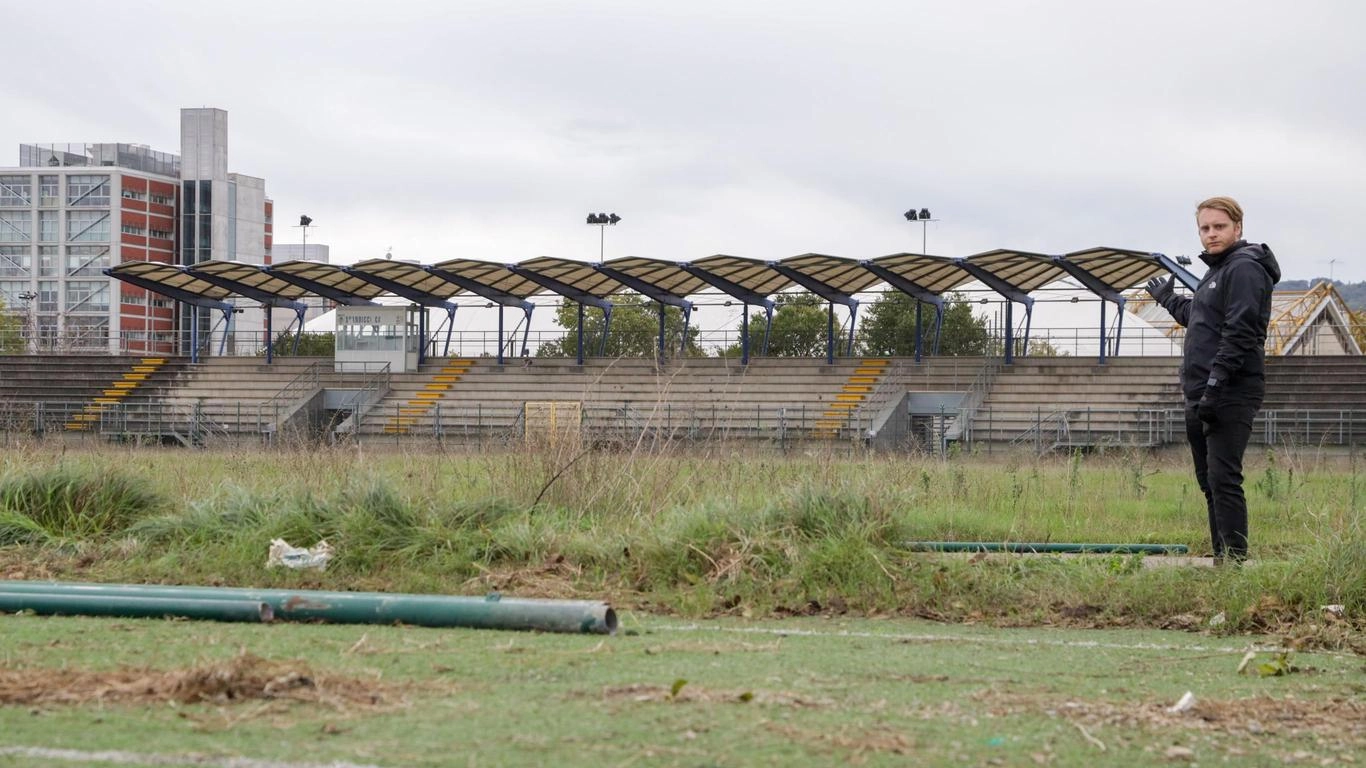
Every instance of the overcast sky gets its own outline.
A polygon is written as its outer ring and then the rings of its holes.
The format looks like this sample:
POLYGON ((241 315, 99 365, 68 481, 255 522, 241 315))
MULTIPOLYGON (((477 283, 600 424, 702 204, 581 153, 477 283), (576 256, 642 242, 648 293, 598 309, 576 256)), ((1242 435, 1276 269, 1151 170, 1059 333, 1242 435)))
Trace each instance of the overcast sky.
POLYGON ((1157 2, 843 2, 443 0, 439 2, 6 2, 2 11, 9 75, 1 80, 0 165, 16 164, 20 142, 136 142, 179 153, 179 107, 210 106, 228 110, 231 170, 264 178, 276 209, 276 242, 299 243, 298 214, 314 218, 309 241, 328 243, 335 264, 384 255, 430 263, 456 256, 513 262, 543 255, 596 261, 600 230, 584 223, 588 212, 616 212, 624 221, 606 231, 605 258, 637 255, 685 261, 720 252, 771 260, 813 251, 861 259, 921 248, 922 226, 902 219, 907 207, 929 207, 928 252, 955 257, 1003 247, 1054 254, 1100 245, 1191 255, 1198 252, 1193 205, 1209 195, 1232 194, 1247 209, 1246 237, 1272 245, 1288 278, 1366 279, 1357 226, 1366 196, 1366 4, 1349 0, 1157 2))

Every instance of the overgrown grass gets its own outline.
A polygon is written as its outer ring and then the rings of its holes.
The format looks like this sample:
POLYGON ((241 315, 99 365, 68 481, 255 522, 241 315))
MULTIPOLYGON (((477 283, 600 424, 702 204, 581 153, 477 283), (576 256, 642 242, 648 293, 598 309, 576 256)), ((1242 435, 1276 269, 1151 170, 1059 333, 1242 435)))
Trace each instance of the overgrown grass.
POLYGON ((461 592, 496 588, 527 595, 607 597, 622 605, 686 614, 778 615, 839 612, 987 620, 1006 624, 1071 623, 1194 626, 1221 612, 1229 631, 1318 623, 1323 604, 1344 604, 1349 618, 1366 615, 1366 533, 1361 522, 1358 462, 1286 453, 1250 457, 1248 490, 1255 564, 1239 569, 1146 568, 1138 557, 958 557, 912 552, 908 540, 1186 543, 1196 554, 1209 551, 1203 503, 1184 460, 1130 452, 1109 457, 908 459, 818 454, 520 451, 497 454, 367 454, 346 450, 218 455, 151 450, 125 458, 97 451, 63 459, 36 449, 5 456, 0 474, 0 572, 39 568, 56 577, 461 592), (326 573, 264 569, 267 546, 276 537, 300 546, 328 540, 338 553, 326 573))

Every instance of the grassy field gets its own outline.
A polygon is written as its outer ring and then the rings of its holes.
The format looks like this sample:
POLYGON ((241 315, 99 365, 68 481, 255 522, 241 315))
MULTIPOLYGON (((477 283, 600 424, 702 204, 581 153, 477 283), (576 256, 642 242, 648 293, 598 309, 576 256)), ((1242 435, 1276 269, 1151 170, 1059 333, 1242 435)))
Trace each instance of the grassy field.
POLYGON ((625 632, 613 638, 388 627, 260 625, 26 617, 2 618, 6 645, 0 672, 0 765, 106 764, 116 757, 125 764, 275 766, 344 763, 381 766, 638 765, 939 765, 1346 764, 1366 752, 1366 671, 1359 656, 1294 652, 1285 674, 1264 677, 1249 671, 1278 657, 1263 651, 1241 675, 1237 670, 1249 644, 1271 638, 1216 639, 1172 631, 991 629, 902 620, 792 619, 779 622, 685 621, 627 615, 625 632), (1189 690, 1196 701, 1188 712, 1167 711, 1189 690))
POLYGON ((1204 508, 1183 455, 916 458, 720 449, 689 453, 263 451, 65 450, 37 443, 0 457, 0 578, 146 582, 607 599, 622 613, 624 632, 609 638, 370 626, 264 625, 0 616, 0 764, 267 765, 691 765, 958 764, 1341 763, 1366 759, 1366 552, 1359 457, 1288 451, 1250 455, 1247 482, 1255 562, 1241 568, 1150 567, 1155 559, 1132 556, 951 556, 913 551, 908 542, 926 540, 1177 543, 1208 553, 1204 508), (326 538, 338 554, 324 573, 264 568, 273 537, 305 546, 326 538), (1187 712, 1166 711, 1188 690, 1197 703, 1187 712), (1253 646, 1265 649, 1237 671, 1253 646))

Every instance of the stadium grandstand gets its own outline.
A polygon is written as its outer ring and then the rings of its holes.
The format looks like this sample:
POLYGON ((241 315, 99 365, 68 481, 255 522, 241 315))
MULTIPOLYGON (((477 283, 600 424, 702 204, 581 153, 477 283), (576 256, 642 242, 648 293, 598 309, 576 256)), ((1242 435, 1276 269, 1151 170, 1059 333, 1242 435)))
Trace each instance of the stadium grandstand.
MULTIPOLYGON (((864 261, 812 253, 774 262, 720 255, 683 263, 636 257, 594 263, 542 257, 513 265, 459 258, 428 265, 380 258, 345 266, 302 260, 265 265, 213 260, 186 265, 130 261, 105 270, 109 276, 182 304, 189 332, 173 349, 110 356, 10 355, 0 359, 0 429, 6 434, 202 445, 325 439, 406 445, 430 441, 470 444, 535 441, 635 445, 710 440, 844 444, 860 447, 944 451, 953 443, 1046 450, 1182 443, 1175 358, 1121 354, 1126 310, 1162 330, 1161 321, 1132 291, 1154 275, 1172 274, 1189 289, 1199 282, 1182 264, 1161 254, 1099 246, 1058 256, 1000 249, 960 259, 906 252, 864 261), (826 356, 813 359, 767 356, 760 334, 741 331, 739 357, 697 357, 666 348, 665 308, 681 310, 686 330, 698 294, 719 294, 746 309, 760 309, 771 324, 777 294, 795 290, 813 293, 829 305, 826 356), (1096 358, 1028 356, 1035 293, 1064 281, 1092 293, 1100 307, 1096 358), (1000 295, 1005 314, 999 357, 940 357, 935 332, 942 321, 946 295, 971 283, 1000 295), (858 296, 878 288, 902 292, 916 301, 915 355, 881 358, 853 357, 858 296), (616 296, 639 296, 657 304, 661 323, 655 356, 641 359, 593 357, 582 342, 584 310, 602 312, 605 343, 616 296), (579 305, 577 358, 524 358, 534 301, 547 295, 579 305), (278 354, 276 339, 283 333, 299 339, 309 298, 337 306, 336 355, 327 359, 278 354), (462 299, 498 309, 497 354, 451 355, 451 328, 462 299), (264 333, 251 355, 232 354, 239 302, 263 312, 264 333), (835 330, 834 307, 847 311, 847 339, 835 330), (510 333, 502 321, 508 306, 522 315, 510 333), (277 334, 275 316, 294 316, 277 334)), ((1278 296, 1271 337, 1268 399, 1254 439, 1269 443, 1359 444, 1366 432, 1366 362, 1348 327, 1351 316, 1331 286, 1278 296)))

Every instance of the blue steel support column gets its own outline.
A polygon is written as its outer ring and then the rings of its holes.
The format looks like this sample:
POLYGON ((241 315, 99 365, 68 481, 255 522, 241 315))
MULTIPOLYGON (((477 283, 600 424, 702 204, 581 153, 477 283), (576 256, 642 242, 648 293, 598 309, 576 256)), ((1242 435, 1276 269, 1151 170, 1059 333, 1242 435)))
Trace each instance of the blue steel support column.
POLYGON ((828 302, 827 307, 827 365, 833 365, 834 361, 834 342, 833 338, 834 328, 834 317, 833 302, 828 302))
POLYGON ((599 348, 599 356, 605 356, 606 352, 606 346, 610 329, 612 310, 612 305, 608 304, 605 306, 601 307, 604 317, 604 331, 599 348))
POLYGON ((659 361, 663 363, 665 359, 665 319, 666 307, 662 302, 659 303, 658 318, 658 345, 657 356, 659 361))
MULTIPOLYGON (((521 353, 522 356, 527 356, 529 351, 528 344, 529 333, 533 312, 535 305, 529 302, 523 302, 524 306, 525 320, 526 324, 523 331, 523 337, 521 353)), ((502 342, 501 331, 499 341, 501 350, 502 342)))
POLYGON ((585 364, 584 345, 584 305, 580 302, 577 306, 577 364, 581 366, 585 364))
POLYGON ((1013 348, 1013 302, 1018 302, 1024 305, 1027 313, 1025 339, 1027 348, 1030 327, 1032 323, 1032 312, 1033 298, 1014 285, 964 258, 954 260, 961 268, 986 285, 1006 300, 1006 337, 1005 364, 1013 364, 1014 353, 1013 348))
POLYGON ((850 316, 850 324, 849 339, 847 344, 846 353, 846 357, 852 357, 855 329, 856 327, 856 313, 860 303, 852 298, 849 306, 850 316))
POLYGON ((296 308, 297 331, 294 336, 293 355, 297 356, 300 341, 304 327, 304 319, 307 306, 296 308))
POLYGON ((916 363, 922 362, 922 311, 923 305, 921 301, 916 299, 915 338, 914 359, 916 363))
POLYGON ((272 315, 272 306, 266 303, 263 307, 265 314, 266 353, 266 360, 268 365, 273 363, 273 338, 272 315))
POLYGON ((742 319, 742 348, 741 365, 749 365, 749 329, 748 304, 743 304, 742 319))
POLYGON ((503 334, 504 326, 504 307, 499 304, 498 315, 498 337, 497 360, 497 364, 501 366, 505 363, 504 352, 503 334))
POLYGON ((1013 303, 1008 298, 1006 302, 1005 335, 1004 360, 1006 365, 1013 364, 1014 355, 1013 345, 1014 341, 1013 334, 1013 303))
MULTIPOLYGON (((448 308, 447 325, 447 332, 445 342, 443 349, 443 356, 449 357, 449 348, 451 337, 453 333, 454 318, 459 305, 452 305, 448 308)), ((424 313, 426 311, 424 307, 424 313)))
MULTIPOLYGON (((225 310, 223 321, 224 329, 224 334, 220 343, 219 356, 223 356, 225 353, 228 336, 234 329, 235 312, 232 310, 225 310)), ((212 336, 212 329, 217 326, 212 326, 210 330, 210 344, 212 336)))
POLYGON ((199 363, 198 346, 198 308, 195 304, 190 306, 190 326, 191 363, 199 363))
POLYGON ((690 322, 690 317, 693 307, 691 302, 685 301, 682 310, 683 317, 682 338, 680 346, 680 357, 686 356, 690 322))
POLYGON ((1099 358, 1099 365, 1106 365, 1107 347, 1107 341, 1105 333, 1106 315, 1106 303, 1101 300, 1100 313, 1100 330, 1099 339, 1100 343, 1099 358))
POLYGON ((772 300, 768 300, 765 305, 766 313, 766 322, 764 340, 761 353, 766 357, 768 354, 774 308, 774 304, 772 300))

